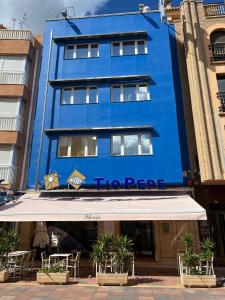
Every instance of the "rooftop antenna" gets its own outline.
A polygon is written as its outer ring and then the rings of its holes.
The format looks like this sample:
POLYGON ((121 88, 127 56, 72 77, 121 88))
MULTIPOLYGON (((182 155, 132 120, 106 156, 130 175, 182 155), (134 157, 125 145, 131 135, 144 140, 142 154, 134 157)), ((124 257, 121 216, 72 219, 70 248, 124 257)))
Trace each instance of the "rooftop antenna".
POLYGON ((12 17, 13 23, 13 29, 12 27, 13 31, 15 28, 16 18, 12 17))
POLYGON ((75 17, 75 12, 74 7, 66 7, 64 8, 58 13, 56 17, 57 19, 63 17, 65 19, 67 19, 69 17, 75 17))
POLYGON ((19 22, 20 25, 20 29, 23 30, 25 24, 26 27, 27 25, 26 23, 27 19, 27 15, 25 12, 22 18, 19 22))

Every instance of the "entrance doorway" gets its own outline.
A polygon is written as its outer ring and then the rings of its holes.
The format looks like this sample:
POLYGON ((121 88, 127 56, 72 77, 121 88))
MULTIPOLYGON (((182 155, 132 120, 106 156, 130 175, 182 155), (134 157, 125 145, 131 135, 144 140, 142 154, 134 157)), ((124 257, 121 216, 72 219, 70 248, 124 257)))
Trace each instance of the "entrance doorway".
POLYGON ((57 247, 61 251, 66 252, 70 252, 74 250, 82 252, 82 256, 88 256, 92 249, 92 245, 96 242, 98 235, 98 222, 60 222, 48 222, 47 227, 50 238, 50 247, 51 245, 51 237, 55 238, 56 236, 59 240, 59 246, 57 247))
POLYGON ((135 257, 155 257, 155 253, 154 236, 153 222, 149 221, 124 221, 122 222, 121 223, 121 233, 122 235, 126 235, 133 240, 134 244, 133 248, 135 253, 135 257))

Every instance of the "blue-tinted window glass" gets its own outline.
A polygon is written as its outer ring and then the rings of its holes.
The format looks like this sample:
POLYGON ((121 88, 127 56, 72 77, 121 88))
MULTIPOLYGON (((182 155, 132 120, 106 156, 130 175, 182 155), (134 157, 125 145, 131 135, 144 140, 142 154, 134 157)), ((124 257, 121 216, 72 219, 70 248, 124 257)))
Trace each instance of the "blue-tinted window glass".
POLYGON ((68 59, 73 59, 74 55, 74 46, 68 46, 66 47, 66 51, 65 58, 68 59))
POLYGON ((135 42, 133 41, 126 41, 128 42, 123 42, 123 55, 134 55, 135 53, 135 42))
POLYGON ((139 100, 148 100, 148 88, 147 84, 140 84, 138 88, 139 100))
POLYGON ((150 136, 147 132, 146 134, 141 134, 141 153, 144 154, 150 154, 150 136))
POLYGON ((114 42, 112 46, 112 54, 113 56, 117 56, 120 55, 120 43, 118 42, 114 42))
POLYGON ((121 136, 112 136, 112 147, 111 145, 112 153, 110 154, 115 155, 121 155, 121 136))
POLYGON ((143 41, 138 41, 137 44, 138 54, 145 54, 145 42, 143 41))
POLYGON ((113 86, 111 89, 111 101, 114 102, 119 102, 120 100, 120 86, 113 86))
POLYGON ((66 89, 63 89, 62 96, 62 104, 72 104, 72 96, 73 90, 70 88, 66 89))
POLYGON ((76 58, 87 58, 88 56, 88 45, 77 45, 76 48, 76 58))
POLYGON ((136 96, 136 85, 124 85, 123 88, 123 94, 124 102, 127 101, 136 101, 137 97, 136 96))
POLYGON ((96 103, 97 101, 97 88, 95 87, 90 87, 89 90, 89 103, 96 103))
POLYGON ((90 51, 91 52, 90 55, 92 57, 98 57, 98 44, 91 44, 90 51))
POLYGON ((125 135, 124 138, 124 155, 138 155, 138 135, 125 135))
POLYGON ((85 88, 75 88, 74 91, 74 103, 77 104, 84 104, 86 103, 87 89, 85 88))

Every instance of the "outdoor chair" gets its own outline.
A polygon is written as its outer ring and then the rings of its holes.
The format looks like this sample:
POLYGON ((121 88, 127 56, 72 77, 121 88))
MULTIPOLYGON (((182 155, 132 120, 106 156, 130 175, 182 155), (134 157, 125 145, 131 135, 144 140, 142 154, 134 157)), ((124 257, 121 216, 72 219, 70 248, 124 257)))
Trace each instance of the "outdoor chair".
MULTIPOLYGON (((72 270, 73 272, 74 279, 78 277, 79 277, 79 264, 80 260, 81 252, 77 252, 75 256, 74 254, 75 258, 69 259, 69 263, 67 267, 69 269, 67 270, 72 270)), ((64 261, 65 263, 65 260, 64 261)))
POLYGON ((187 267, 185 266, 184 265, 181 259, 181 258, 184 254, 185 253, 180 253, 182 252, 178 253, 178 275, 187 274, 187 267))
POLYGON ((24 260, 24 255, 20 255, 15 257, 9 258, 9 275, 10 277, 12 273, 13 279, 14 281, 18 275, 19 280, 20 279, 22 274, 24 265, 23 266, 24 260))
POLYGON ((44 252, 41 252, 42 267, 42 268, 50 266, 49 265, 49 260, 46 255, 46 254, 45 250, 44 252))
POLYGON ((31 252, 32 251, 28 251, 28 252, 24 254, 23 258, 22 267, 22 274, 20 275, 24 275, 26 277, 28 273, 29 263, 31 252))
POLYGON ((201 271, 205 271, 205 274, 208 275, 214 275, 214 269, 213 265, 214 257, 213 255, 209 261, 201 260, 200 261, 200 269, 201 271))
POLYGON ((32 273, 34 269, 34 265, 36 253, 36 249, 34 249, 30 251, 30 257, 28 265, 30 273, 31 271, 32 273))

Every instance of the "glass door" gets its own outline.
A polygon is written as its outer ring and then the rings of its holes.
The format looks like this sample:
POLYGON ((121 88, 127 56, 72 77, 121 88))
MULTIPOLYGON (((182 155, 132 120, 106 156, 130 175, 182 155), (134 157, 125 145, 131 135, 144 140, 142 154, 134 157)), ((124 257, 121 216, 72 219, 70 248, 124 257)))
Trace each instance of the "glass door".
POLYGON ((135 253, 135 257, 154 257, 155 255, 154 234, 153 227, 153 223, 150 221, 125 221, 121 222, 121 233, 122 235, 126 235, 133 240, 134 244, 133 248, 135 253))

